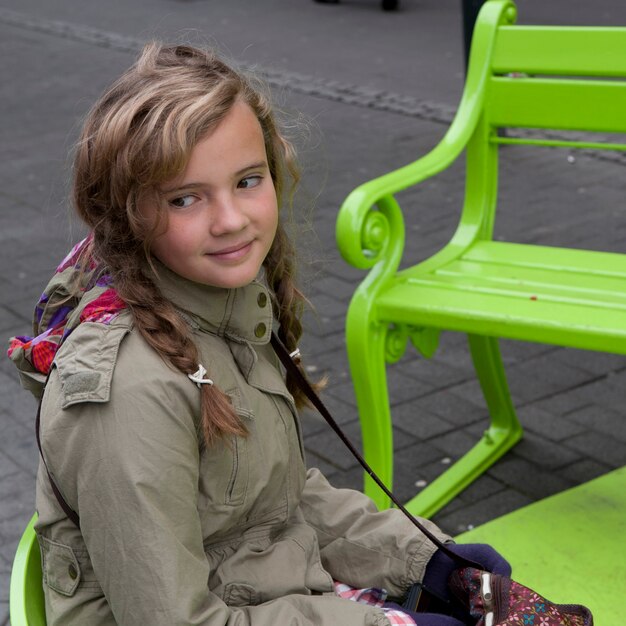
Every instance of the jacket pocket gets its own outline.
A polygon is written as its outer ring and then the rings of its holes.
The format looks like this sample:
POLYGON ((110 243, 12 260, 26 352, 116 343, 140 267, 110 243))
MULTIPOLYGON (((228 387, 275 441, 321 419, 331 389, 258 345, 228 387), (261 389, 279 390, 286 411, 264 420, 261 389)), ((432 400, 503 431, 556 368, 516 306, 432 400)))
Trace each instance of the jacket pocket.
POLYGON ((223 593, 223 601, 229 606, 241 607, 244 606, 251 606, 259 604, 257 592, 251 585, 244 583, 232 582, 225 585, 223 593))
POLYGON ((232 449, 232 468, 230 477, 226 489, 224 501, 226 505, 239 505, 244 502, 247 490, 249 477, 249 466, 247 456, 247 440, 243 437, 234 437, 231 443, 232 449))
POLYGON ((43 580, 46 585, 55 591, 61 594, 69 597, 74 595, 81 581, 82 574, 80 566, 74 550, 69 546, 53 541, 38 534, 38 539, 42 556, 42 568, 43 580))
MULTIPOLYGON (((248 441, 248 437, 233 437, 230 443, 231 445, 232 462, 231 471, 224 495, 224 504, 233 506, 240 505, 245 501, 249 483, 249 474, 248 441)), ((243 406, 238 389, 232 389, 227 391, 233 405, 238 416, 242 423, 247 424, 253 416, 252 412, 243 406)))

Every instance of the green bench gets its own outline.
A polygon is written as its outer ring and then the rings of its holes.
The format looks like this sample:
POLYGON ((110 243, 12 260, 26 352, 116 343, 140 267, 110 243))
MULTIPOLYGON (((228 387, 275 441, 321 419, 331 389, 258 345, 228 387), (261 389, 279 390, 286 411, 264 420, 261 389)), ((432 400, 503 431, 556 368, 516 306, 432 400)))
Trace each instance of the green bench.
MULTIPOLYGON (((471 354, 492 422, 474 447, 406 505, 412 513, 429 517, 474 480, 519 440, 523 433, 510 397, 498 343, 503 338, 626 354, 626 255, 493 241, 493 229, 497 206, 498 152, 501 145, 533 145, 540 149, 557 147, 626 150, 626 144, 612 143, 602 134, 626 133, 626 28, 517 26, 515 4, 506 0, 489 0, 482 8, 475 27, 465 89, 456 115, 445 137, 430 153, 409 165, 363 184, 351 193, 340 210, 336 227, 338 245, 344 259, 355 267, 370 270, 352 298, 346 321, 347 349, 362 428, 364 456, 389 487, 392 483, 393 447, 386 364, 401 358, 409 340, 427 358, 435 352, 440 331, 449 330, 467 333, 471 354), (427 260, 399 272, 405 238, 404 217, 394 195, 433 176, 450 166, 464 150, 466 154, 465 198, 457 230, 448 244, 427 260), (556 130, 561 138, 547 138, 543 129, 556 130)), ((389 502, 367 475, 364 489, 383 509, 389 502)))

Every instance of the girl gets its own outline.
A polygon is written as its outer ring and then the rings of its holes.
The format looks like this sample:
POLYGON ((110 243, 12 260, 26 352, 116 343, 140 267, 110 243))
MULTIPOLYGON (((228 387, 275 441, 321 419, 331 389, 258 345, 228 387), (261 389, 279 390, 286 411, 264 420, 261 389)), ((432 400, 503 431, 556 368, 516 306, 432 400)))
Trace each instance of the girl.
MULTIPOLYGON (((443 594, 453 563, 433 548, 397 510, 377 512, 372 503, 357 491, 333 489, 317 469, 306 471, 297 411, 304 397, 288 375, 285 382, 269 340, 273 326, 290 351, 295 350, 302 331, 300 317, 305 300, 294 284, 294 253, 284 229, 280 206, 298 180, 293 150, 276 125, 270 104, 263 92, 212 54, 190 47, 149 44, 136 63, 101 97, 88 116, 75 155, 73 203, 91 232, 60 265, 36 308, 36 338, 14 337, 9 351, 27 387, 40 396, 47 376, 41 408, 42 462, 37 483, 38 537, 41 549, 48 624, 58 625, 323 625, 408 624, 458 626, 463 622, 445 615, 410 614, 384 602, 387 596, 401 598, 412 583, 423 580, 443 594), (63 499, 80 518, 75 525, 61 503, 63 499)), ((502 557, 483 545, 455 548, 501 572, 508 568, 502 557)))

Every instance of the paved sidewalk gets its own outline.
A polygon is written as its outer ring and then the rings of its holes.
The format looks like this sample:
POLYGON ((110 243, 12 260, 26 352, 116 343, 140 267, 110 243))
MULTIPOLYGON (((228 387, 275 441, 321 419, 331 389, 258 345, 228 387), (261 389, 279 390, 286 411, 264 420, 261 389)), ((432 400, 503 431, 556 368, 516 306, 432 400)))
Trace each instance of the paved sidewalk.
MULTIPOLYGON (((456 106, 462 83, 461 23, 458 3, 404 0, 402 14, 383 14, 376 0, 348 0, 337 6, 280 0, 204 3, 200 1, 138 0, 130 5, 119 0, 98 4, 61 0, 53 5, 36 0, 4 0, 0 9, 2 131, 0 182, 0 336, 29 333, 33 305, 56 264, 83 231, 70 221, 66 201, 69 173, 67 155, 84 112, 107 83, 130 64, 140 43, 153 36, 186 38, 196 42, 219 40, 235 59, 262 68, 289 112, 301 111, 309 123, 299 142, 306 176, 297 207, 313 207, 313 228, 299 243, 305 262, 305 286, 318 312, 308 316, 303 352, 310 370, 329 375, 326 403, 356 442, 359 438, 358 420, 345 357, 343 323, 350 296, 363 273, 347 266, 336 254, 333 230, 338 206, 355 185, 422 155, 441 138, 456 106), (192 23, 195 32, 182 32, 192 23)), ((504 341, 503 349, 511 390, 527 435, 520 444, 433 519, 454 534, 626 463, 626 422, 623 415, 626 357, 504 341)), ((626 248, 626 223, 623 219, 624 159, 518 148, 502 150, 501 205, 496 231, 500 239, 618 251, 626 248)), ((486 425, 486 412, 463 336, 445 333, 438 353, 428 362, 409 350, 401 362, 390 367, 396 446, 396 491, 404 499, 414 494, 416 481, 429 481, 470 447, 486 425)), ((33 429, 36 404, 19 386, 12 364, 4 357, 0 363, 0 626, 8 623, 8 591, 10 568, 19 535, 34 510, 34 482, 38 459, 33 429)), ((401 202, 407 211, 407 263, 430 255, 451 237, 462 203, 462 162, 451 170, 402 195, 401 202)), ((304 417, 309 464, 320 466, 335 484, 361 487, 361 470, 321 420, 308 413, 304 417)), ((620 0, 604 0, 572 8, 568 0, 552 0, 549 8, 520 5, 520 22, 626 23, 626 9, 620 0)))

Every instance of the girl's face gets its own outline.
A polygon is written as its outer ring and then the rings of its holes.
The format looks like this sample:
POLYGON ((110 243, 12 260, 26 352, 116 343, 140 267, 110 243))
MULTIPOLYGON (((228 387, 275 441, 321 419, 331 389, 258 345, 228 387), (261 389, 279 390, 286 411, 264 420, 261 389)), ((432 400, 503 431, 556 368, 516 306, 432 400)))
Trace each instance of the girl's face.
MULTIPOLYGON (((268 165, 262 130, 256 115, 248 105, 238 101, 215 129, 198 142, 193 150, 185 172, 178 178, 162 186, 160 195, 167 212, 167 230, 155 238, 151 252, 171 270, 190 280, 208 285, 226 288, 235 288, 249 284, 257 275, 275 236, 278 219, 277 198, 268 165)), ((148 220, 156 214, 156 207, 145 199, 138 204, 141 212, 148 220)))

